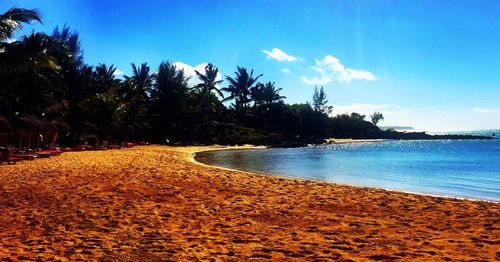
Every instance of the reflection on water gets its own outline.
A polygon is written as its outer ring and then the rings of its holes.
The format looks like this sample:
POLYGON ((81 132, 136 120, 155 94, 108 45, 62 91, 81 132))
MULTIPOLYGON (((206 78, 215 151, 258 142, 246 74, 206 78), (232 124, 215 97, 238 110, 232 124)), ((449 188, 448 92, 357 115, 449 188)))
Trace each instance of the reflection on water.
POLYGON ((195 157, 199 162, 243 170, 283 176, 311 179, 413 192, 482 199, 500 200, 500 140, 488 140, 484 141, 474 140, 441 140, 439 141, 388 141, 373 143, 357 143, 325 145, 303 148, 216 151, 200 153, 195 157))

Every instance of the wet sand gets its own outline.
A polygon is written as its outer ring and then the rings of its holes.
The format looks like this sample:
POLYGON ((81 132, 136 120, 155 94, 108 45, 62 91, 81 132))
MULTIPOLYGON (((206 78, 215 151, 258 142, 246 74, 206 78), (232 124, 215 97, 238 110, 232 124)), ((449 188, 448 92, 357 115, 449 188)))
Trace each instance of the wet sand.
POLYGON ((500 260, 500 203, 449 199, 308 181, 271 177, 211 167, 193 162, 192 154, 207 147, 182 147, 148 146, 129 149, 88 152, 69 152, 53 158, 0 166, 0 259, 85 260, 119 261, 220 260, 226 261, 257 260, 315 261, 380 259, 385 260, 500 260))

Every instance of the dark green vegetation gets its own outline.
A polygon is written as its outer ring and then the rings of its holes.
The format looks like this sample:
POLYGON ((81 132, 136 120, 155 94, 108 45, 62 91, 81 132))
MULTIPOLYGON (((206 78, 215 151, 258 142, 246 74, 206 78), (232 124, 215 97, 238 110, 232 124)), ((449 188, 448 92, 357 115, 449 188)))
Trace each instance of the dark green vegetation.
POLYGON ((329 117, 331 110, 323 88, 315 89, 311 104, 285 104, 280 93, 281 89, 272 82, 262 81, 264 76, 239 65, 232 76, 226 76, 224 81, 217 78, 219 68, 209 63, 203 72, 196 72, 201 83, 195 86, 188 86, 188 76, 168 61, 152 69, 146 62, 139 65, 132 64, 133 74, 120 79, 115 76, 116 69, 113 65, 101 64, 94 66, 87 65, 84 61, 78 34, 67 27, 57 28, 50 34, 34 32, 10 43, 7 39, 26 22, 42 22, 36 11, 14 8, 0 16, 0 132, 4 133, 1 143, 12 143, 25 140, 28 145, 43 143, 51 146, 55 144, 69 145, 83 143, 91 136, 93 144, 99 140, 116 141, 142 141, 163 142, 167 139, 172 142, 237 144, 246 143, 292 146, 310 143, 321 143, 325 137, 349 138, 371 138, 420 139, 439 138, 420 133, 405 134, 392 131, 382 131, 375 125, 384 117, 376 112, 372 117, 372 122, 366 121, 364 115, 354 114, 329 117))

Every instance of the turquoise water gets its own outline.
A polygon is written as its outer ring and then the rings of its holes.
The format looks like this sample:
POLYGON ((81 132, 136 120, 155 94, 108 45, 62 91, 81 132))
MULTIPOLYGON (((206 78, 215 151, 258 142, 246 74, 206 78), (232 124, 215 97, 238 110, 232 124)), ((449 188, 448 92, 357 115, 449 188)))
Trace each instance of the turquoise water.
POLYGON ((242 170, 281 176, 319 180, 345 184, 373 187, 401 191, 456 197, 500 201, 500 139, 492 140, 448 140, 426 141, 389 141, 366 143, 357 143, 325 145, 302 148, 285 148, 246 150, 234 150, 205 152, 197 154, 196 159, 203 163, 242 170))

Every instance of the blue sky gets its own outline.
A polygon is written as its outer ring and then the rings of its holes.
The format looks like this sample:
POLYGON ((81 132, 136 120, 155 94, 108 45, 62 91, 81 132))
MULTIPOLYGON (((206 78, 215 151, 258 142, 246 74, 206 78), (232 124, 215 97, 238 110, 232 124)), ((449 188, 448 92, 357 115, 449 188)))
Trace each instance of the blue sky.
POLYGON ((44 25, 25 26, 24 34, 33 30, 51 32, 56 25, 67 25, 79 32, 87 63, 94 65, 101 63, 113 64, 126 74, 130 73, 130 62, 139 63, 146 61, 154 68, 163 60, 176 62, 188 72, 205 62, 211 62, 220 68, 223 75, 233 75, 237 65, 255 69, 256 74, 264 74, 262 80, 276 82, 290 103, 310 101, 315 84, 323 85, 336 114, 355 111, 367 114, 380 110, 386 116, 382 125, 406 125, 429 131, 500 128, 500 14, 500 1, 300 1, 265 0, 243 1, 177 1, 35 0, 24 1, 2 0, 0 4, 0 13, 12 6, 38 9, 42 13, 44 25))

